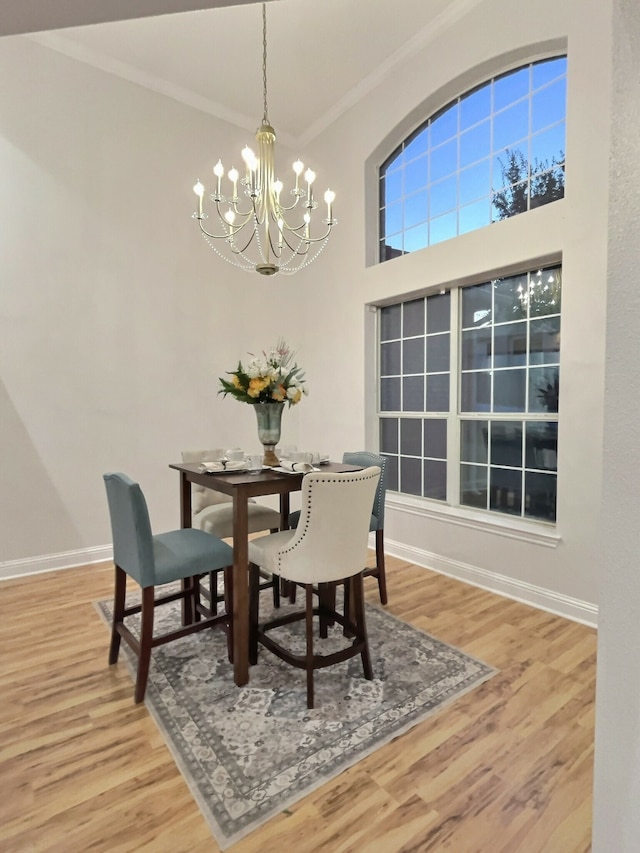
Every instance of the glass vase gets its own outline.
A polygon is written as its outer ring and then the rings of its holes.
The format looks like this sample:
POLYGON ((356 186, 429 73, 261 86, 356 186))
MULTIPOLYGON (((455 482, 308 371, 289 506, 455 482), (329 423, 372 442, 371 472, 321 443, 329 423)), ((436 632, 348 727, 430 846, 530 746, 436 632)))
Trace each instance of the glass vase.
POLYGON ((264 464, 270 466, 275 466, 279 464, 279 460, 275 452, 275 447, 280 440, 281 432, 281 420, 285 403, 272 402, 270 403, 257 403, 253 405, 256 414, 258 429, 258 437, 264 448, 264 464))

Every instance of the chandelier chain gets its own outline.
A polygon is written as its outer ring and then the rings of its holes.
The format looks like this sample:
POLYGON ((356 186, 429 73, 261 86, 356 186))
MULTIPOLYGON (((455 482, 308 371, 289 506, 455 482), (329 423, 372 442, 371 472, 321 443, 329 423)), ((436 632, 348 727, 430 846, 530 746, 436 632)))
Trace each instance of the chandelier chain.
POLYGON ((267 34, 266 11, 266 3, 262 2, 263 31, 263 65, 262 69, 263 73, 263 123, 268 125, 267 90, 267 34))

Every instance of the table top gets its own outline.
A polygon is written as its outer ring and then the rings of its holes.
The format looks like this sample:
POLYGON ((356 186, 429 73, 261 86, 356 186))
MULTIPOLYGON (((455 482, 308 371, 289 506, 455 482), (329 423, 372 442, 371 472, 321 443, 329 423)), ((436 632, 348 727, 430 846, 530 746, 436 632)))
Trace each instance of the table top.
MULTIPOLYGON (((169 467, 178 471, 185 475, 188 481, 231 495, 235 492, 243 492, 253 497, 263 495, 283 493, 300 490, 304 472, 286 473, 267 468, 257 474, 243 471, 199 472, 200 463, 171 463, 169 467)), ((330 462, 317 466, 320 472, 331 473, 341 473, 362 470, 362 466, 353 465, 335 462, 330 462)))

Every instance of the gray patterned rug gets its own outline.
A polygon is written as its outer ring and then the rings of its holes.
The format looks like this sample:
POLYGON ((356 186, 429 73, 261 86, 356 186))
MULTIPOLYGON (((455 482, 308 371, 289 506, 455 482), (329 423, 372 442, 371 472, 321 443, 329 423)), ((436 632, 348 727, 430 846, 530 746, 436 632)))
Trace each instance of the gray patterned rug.
MULTIPOLYGON (((315 710, 306 710, 305 671, 291 668, 260 647, 259 664, 251 668, 249 685, 236 688, 222 630, 205 631, 154 649, 145 700, 220 847, 224 850, 263 823, 361 759, 491 677, 498 670, 402 622, 380 608, 367 605, 367 620, 374 676, 373 682, 364 680, 360 656, 315 673, 315 710)), ((161 632, 179 620, 179 604, 174 603, 156 611, 156 632, 161 632)), ((282 628, 301 650, 304 643, 304 622, 282 628)), ((322 651, 340 647, 345 641, 336 627, 327 640, 317 641, 322 651)), ((108 623, 112 604, 100 601, 96 607, 108 623)), ((262 593, 261 621, 270 611, 268 593, 262 593)), ((121 657, 133 658, 125 642, 121 645, 121 657)))

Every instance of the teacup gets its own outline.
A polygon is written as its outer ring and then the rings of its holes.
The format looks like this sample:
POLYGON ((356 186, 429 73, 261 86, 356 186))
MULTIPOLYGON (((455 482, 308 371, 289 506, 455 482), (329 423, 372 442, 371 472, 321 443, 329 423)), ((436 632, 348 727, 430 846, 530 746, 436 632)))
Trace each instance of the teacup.
POLYGON ((225 456, 228 461, 243 461, 245 457, 245 454, 243 450, 239 448, 235 448, 233 449, 227 449, 225 456))

